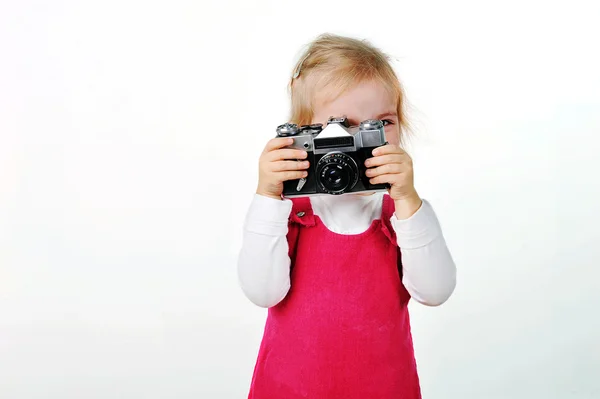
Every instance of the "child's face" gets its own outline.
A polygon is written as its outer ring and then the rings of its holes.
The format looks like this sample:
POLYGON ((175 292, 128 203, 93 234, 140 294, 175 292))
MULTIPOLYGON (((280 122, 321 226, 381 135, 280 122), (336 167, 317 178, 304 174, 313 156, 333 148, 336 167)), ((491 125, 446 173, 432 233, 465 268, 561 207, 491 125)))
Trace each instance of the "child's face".
POLYGON ((397 106, 396 100, 392 97, 381 83, 370 81, 360 83, 355 86, 334 100, 327 102, 317 100, 312 123, 322 123, 324 126, 330 117, 337 117, 345 115, 348 119, 351 125, 357 125, 362 121, 368 119, 379 119, 389 121, 385 127, 386 137, 387 141, 391 144, 398 145, 400 132, 398 123, 397 106))

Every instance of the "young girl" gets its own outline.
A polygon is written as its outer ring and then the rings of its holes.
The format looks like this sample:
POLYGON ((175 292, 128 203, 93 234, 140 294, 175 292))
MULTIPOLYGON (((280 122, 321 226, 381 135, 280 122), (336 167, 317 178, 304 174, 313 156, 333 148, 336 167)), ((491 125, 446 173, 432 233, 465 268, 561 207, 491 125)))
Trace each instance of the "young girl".
POLYGON ((390 183, 389 193, 332 195, 287 199, 282 197, 283 181, 304 177, 309 163, 288 160, 307 158, 306 152, 284 148, 293 142, 287 138, 275 138, 268 142, 260 158, 258 187, 245 222, 243 244, 239 255, 238 270, 241 287, 248 298, 257 305, 269 309, 248 398, 259 399, 331 398, 358 399, 396 398, 415 399, 421 397, 407 307, 410 297, 423 305, 436 306, 445 302, 454 290, 456 270, 434 211, 427 201, 420 198, 414 186, 411 158, 399 145, 407 125, 402 88, 386 56, 367 42, 334 35, 322 35, 312 42, 296 66, 290 85, 292 110, 290 121, 299 125, 318 123, 325 125, 330 116, 346 116, 353 126, 368 118, 384 120, 387 145, 378 147, 366 164, 372 184, 390 183))

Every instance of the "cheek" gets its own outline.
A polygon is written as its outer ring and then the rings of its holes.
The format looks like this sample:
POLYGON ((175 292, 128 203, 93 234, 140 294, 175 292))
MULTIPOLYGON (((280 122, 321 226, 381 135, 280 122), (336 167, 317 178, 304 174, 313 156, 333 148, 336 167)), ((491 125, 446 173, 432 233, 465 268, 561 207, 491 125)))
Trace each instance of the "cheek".
POLYGON ((399 129, 394 125, 389 128, 385 130, 385 133, 387 142, 393 145, 399 145, 400 140, 399 129))

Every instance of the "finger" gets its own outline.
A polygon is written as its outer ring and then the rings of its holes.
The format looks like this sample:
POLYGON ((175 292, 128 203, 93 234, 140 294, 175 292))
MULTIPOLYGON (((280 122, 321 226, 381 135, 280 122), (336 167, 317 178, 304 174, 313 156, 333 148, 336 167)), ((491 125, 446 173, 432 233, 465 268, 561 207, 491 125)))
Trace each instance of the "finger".
POLYGON ((298 179, 306 177, 308 173, 305 171, 285 171, 281 172, 277 172, 276 174, 276 178, 281 182, 285 181, 298 179))
POLYGON ((405 169, 402 164, 394 163, 386 164, 375 168, 369 169, 365 171, 366 176, 371 177, 375 177, 380 175, 389 174, 397 174, 401 173, 405 171, 405 169))
POLYGON ((397 179, 397 174, 384 174, 369 179, 369 183, 372 184, 382 184, 386 183, 391 184, 391 183, 396 181, 397 179))
POLYGON ((289 171, 306 170, 309 166, 309 161, 277 161, 270 163, 270 169, 274 172, 289 171))
POLYGON ((387 154, 391 154, 395 153, 400 154, 405 154, 405 151, 400 147, 396 145, 389 144, 379 147, 375 148, 372 152, 373 156, 378 156, 387 154))
POLYGON ((307 157, 307 152, 303 150, 291 149, 279 149, 269 152, 266 157, 266 160, 271 161, 287 160, 298 159, 303 159, 307 157))
POLYGON ((290 145, 294 143, 292 138, 278 137, 279 138, 274 138, 268 141, 265 147, 265 152, 268 152, 282 148, 290 145))
POLYGON ((372 167, 379 166, 387 164, 398 163, 396 164, 407 162, 408 158, 401 154, 390 154, 388 155, 383 155, 370 158, 365 161, 365 166, 369 168, 372 167))

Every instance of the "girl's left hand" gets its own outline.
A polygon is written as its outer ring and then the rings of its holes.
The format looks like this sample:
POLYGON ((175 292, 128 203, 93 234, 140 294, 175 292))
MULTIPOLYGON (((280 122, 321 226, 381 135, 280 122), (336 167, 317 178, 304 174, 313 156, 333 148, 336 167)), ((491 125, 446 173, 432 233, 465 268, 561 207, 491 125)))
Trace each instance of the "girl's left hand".
POLYGON ((413 163, 411 158, 403 149, 396 145, 390 144, 373 149, 373 157, 366 160, 365 165, 368 169, 365 175, 370 178, 370 184, 376 184, 389 183, 392 187, 388 190, 391 198, 396 201, 419 199, 414 187, 413 168, 413 163))

